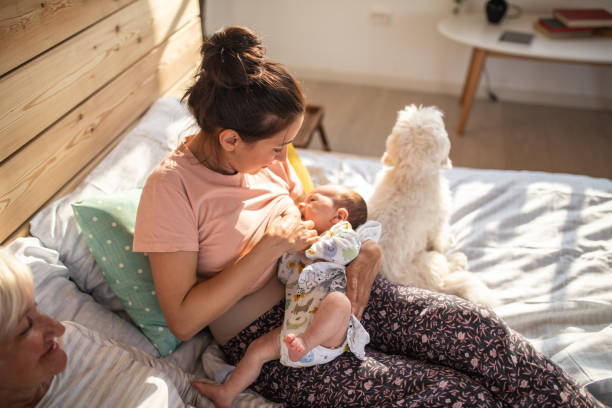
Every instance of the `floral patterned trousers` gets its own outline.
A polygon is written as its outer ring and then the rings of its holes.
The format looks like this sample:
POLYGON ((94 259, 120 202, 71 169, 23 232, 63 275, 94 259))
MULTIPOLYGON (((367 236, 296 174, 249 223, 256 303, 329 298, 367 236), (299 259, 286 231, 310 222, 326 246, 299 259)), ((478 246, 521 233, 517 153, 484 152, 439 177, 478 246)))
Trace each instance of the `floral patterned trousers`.
MULTIPOLYGON (((274 361, 265 364, 260 375, 251 388, 272 401, 282 402, 291 407, 313 406, 328 407, 588 407, 596 406, 590 397, 556 365, 534 349, 527 340, 511 329, 490 310, 455 297, 410 287, 401 286, 378 278, 373 285, 370 300, 361 321, 371 337, 364 360, 359 360, 351 353, 345 353, 329 363, 307 368, 291 368, 274 361)), ((243 356, 249 343, 261 335, 282 324, 284 313, 282 302, 263 315, 222 347, 229 361, 234 364, 243 356)))

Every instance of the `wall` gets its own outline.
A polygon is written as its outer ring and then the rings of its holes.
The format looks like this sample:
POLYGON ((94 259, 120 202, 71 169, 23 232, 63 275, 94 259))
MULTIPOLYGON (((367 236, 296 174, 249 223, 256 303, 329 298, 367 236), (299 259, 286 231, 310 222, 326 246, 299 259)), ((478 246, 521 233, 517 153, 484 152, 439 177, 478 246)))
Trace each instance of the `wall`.
MULTIPOLYGON (((235 24, 249 26, 261 36, 271 58, 287 65, 298 77, 385 86, 458 95, 462 86, 470 56, 470 48, 454 42, 442 36, 436 29, 437 22, 452 13, 454 0, 238 0, 210 1, 206 2, 206 30, 208 35, 224 25, 235 24), (382 11, 381 22, 371 15, 382 11), (384 13, 390 13, 390 19, 385 22, 384 13)), ((612 110, 612 67, 607 67, 492 58, 487 63, 486 69, 493 89, 502 100, 612 110)), ((548 17, 553 7, 602 7, 612 11, 612 2, 608 0, 516 0, 512 2, 527 12, 536 12, 548 17)), ((460 12, 480 12, 484 7, 485 0, 466 0, 460 12)), ((484 76, 477 97, 485 97, 484 76)))

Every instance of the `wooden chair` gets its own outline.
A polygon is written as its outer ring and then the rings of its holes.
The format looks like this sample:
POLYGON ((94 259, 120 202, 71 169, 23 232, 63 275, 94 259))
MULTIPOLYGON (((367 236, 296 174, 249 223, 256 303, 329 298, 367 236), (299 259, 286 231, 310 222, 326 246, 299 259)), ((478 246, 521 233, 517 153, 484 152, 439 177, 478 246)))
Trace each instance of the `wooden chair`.
POLYGON ((307 105, 303 123, 301 128, 293 142, 293 146, 301 148, 306 148, 310 143, 315 132, 318 132, 325 151, 331 151, 323 126, 322 122, 324 114, 324 110, 323 107, 314 105, 307 105))

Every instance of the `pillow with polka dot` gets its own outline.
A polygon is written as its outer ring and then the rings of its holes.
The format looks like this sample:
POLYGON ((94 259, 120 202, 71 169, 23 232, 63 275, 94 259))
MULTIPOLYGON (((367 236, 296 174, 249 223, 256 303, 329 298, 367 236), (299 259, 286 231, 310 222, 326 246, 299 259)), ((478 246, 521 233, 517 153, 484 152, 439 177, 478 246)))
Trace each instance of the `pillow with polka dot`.
POLYGON ((146 254, 132 252, 132 245, 135 221, 141 189, 135 189, 101 197, 88 198, 71 204, 75 218, 83 234, 85 241, 111 289, 117 296, 131 319, 158 350, 162 356, 166 356, 176 349, 181 343, 169 330, 161 310, 156 293, 148 259, 146 254))

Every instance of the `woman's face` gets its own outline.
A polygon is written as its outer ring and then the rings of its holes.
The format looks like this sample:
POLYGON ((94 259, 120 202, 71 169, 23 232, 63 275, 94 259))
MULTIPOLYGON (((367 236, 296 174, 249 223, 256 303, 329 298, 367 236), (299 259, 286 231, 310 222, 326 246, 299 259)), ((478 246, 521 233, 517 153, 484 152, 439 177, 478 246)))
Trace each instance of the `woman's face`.
POLYGON ((271 137, 249 144, 243 142, 234 152, 231 159, 233 168, 239 172, 245 173, 254 174, 269 166, 275 161, 284 161, 287 157, 287 145, 293 141, 297 134, 303 122, 303 115, 301 115, 285 129, 275 134, 271 137))
POLYGON ((59 346, 56 340, 64 333, 65 329, 60 323, 39 312, 32 298, 28 307, 21 316, 17 325, 0 344, 0 387, 6 389, 20 389, 34 387, 50 380, 55 375, 64 370, 67 360, 66 354, 59 346))

